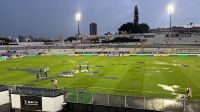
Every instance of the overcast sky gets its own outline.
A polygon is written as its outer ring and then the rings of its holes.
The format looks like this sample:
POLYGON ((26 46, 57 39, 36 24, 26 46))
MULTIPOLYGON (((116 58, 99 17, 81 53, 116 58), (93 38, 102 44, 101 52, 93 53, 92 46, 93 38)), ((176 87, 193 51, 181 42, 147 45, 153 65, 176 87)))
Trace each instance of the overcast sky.
POLYGON ((10 36, 25 35, 42 36, 54 38, 60 35, 68 36, 73 35, 77 32, 77 24, 74 17, 75 13, 79 11, 82 13, 81 26, 81 33, 88 35, 89 33, 89 23, 94 22, 98 24, 98 33, 103 34, 107 32, 116 32, 120 25, 129 21, 133 21, 133 14, 134 6, 137 5, 139 10, 140 18, 140 22, 148 23, 151 28, 164 27, 169 27, 169 16, 167 13, 166 8, 167 4, 172 3, 175 5, 175 12, 173 15, 173 25, 177 25, 181 26, 192 22, 196 24, 200 23, 200 0, 0 0, 0 35, 10 36))

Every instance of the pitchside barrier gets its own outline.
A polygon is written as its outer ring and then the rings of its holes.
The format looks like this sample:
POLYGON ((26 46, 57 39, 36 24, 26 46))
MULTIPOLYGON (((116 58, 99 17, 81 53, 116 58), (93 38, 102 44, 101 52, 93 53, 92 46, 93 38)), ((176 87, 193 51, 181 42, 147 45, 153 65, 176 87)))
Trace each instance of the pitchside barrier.
POLYGON ((125 54, 121 55, 117 54, 119 55, 115 54, 102 54, 104 55, 100 54, 77 54, 73 55, 65 55, 68 56, 142 56, 140 57, 145 56, 157 56, 155 57, 160 56, 180 56, 184 57, 191 56, 200 56, 200 54, 125 54))
MULTIPOLYGON (((103 54, 105 55, 99 54, 77 54, 72 56, 141 56, 139 57, 148 56, 162 57, 169 56, 176 56, 181 57, 196 56, 200 56, 200 54, 127 54, 121 55, 117 54, 119 55, 115 54, 103 54)), ((70 56, 72 55, 68 55, 66 56, 70 56)))
POLYGON ((81 56, 100 56, 97 54, 78 54, 81 56))
POLYGON ((7 57, 0 57, 0 61, 4 61, 7 60, 7 57))
POLYGON ((65 56, 65 54, 52 54, 52 56, 65 56))
POLYGON ((180 100, 174 99, 161 98, 151 97, 145 97, 131 96, 121 95, 103 94, 89 93, 80 91, 74 92, 70 92, 68 89, 67 96, 67 100, 68 104, 66 105, 68 110, 72 110, 78 112, 126 112, 130 112, 137 111, 146 112, 147 110, 158 111, 165 111, 184 112, 195 112, 200 110, 200 101, 191 101, 184 99, 178 99, 180 100))
POLYGON ((88 104, 78 103, 74 103, 68 102, 68 104, 64 108, 62 112, 155 112, 157 111, 147 110, 140 109, 128 108, 121 107, 109 106, 98 105, 92 104, 88 104))
MULTIPOLYGON (((120 54, 122 55, 118 54, 50 54, 46 55, 39 55, 41 56, 137 56, 142 57, 147 56, 162 57, 171 56, 184 57, 195 56, 199 56, 200 58, 200 54, 120 54)), ((5 57, 0 57, 0 61, 3 61, 12 59, 13 58, 5 57)), ((38 56, 38 55, 26 55, 23 57, 29 57, 38 56)))
POLYGON ((148 56, 161 57, 174 56, 182 57, 195 56, 200 56, 200 54, 131 54, 127 56, 148 56))
POLYGON ((25 55, 25 57, 30 57, 37 56, 37 54, 28 54, 30 55, 25 55))

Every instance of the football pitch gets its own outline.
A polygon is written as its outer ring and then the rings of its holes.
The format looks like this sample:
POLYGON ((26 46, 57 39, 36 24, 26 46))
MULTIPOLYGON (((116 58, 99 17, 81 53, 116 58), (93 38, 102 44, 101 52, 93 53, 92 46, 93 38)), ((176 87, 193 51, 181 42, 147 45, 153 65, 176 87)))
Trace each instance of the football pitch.
POLYGON ((58 87, 76 90, 84 89, 88 92, 101 93, 108 93, 120 95, 146 96, 161 97, 176 98, 180 94, 184 94, 187 87, 191 87, 193 95, 192 99, 200 99, 200 57, 184 57, 176 56, 164 57, 142 56, 117 57, 91 56, 34 56, 32 57, 26 57, 18 59, 12 59, 4 61, 0 61, 0 85, 19 85, 36 87, 45 88, 53 88, 50 80, 36 80, 36 75, 39 71, 42 66, 48 66, 50 70, 49 75, 50 78, 56 78, 58 81, 58 87), (79 71, 79 63, 88 63, 90 68, 90 72, 86 72, 86 70, 79 71), (68 71, 73 71, 73 77, 58 77, 58 75, 68 71))

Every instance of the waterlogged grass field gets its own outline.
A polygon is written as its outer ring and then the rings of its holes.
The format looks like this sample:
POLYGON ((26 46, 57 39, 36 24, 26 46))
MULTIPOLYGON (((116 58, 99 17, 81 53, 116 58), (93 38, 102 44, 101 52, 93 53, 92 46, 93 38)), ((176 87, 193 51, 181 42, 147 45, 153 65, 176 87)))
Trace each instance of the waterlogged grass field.
POLYGON ((4 61, 0 61, 0 84, 5 85, 20 85, 36 87, 45 88, 53 88, 50 80, 44 80, 36 81, 36 75, 39 71, 40 67, 45 66, 49 66, 50 70, 49 78, 56 78, 58 81, 58 87, 62 88, 82 90, 83 89, 89 92, 102 93, 107 93, 123 95, 143 96, 166 97, 175 98, 180 94, 184 94, 187 87, 192 88, 193 98, 196 99, 200 99, 200 57, 155 57, 145 56, 137 57, 139 56, 121 57, 110 57, 88 56, 78 56, 74 57, 62 56, 36 56, 32 57, 27 57, 19 59, 15 59, 4 61), (88 62, 90 66, 90 73, 84 72, 84 69, 81 73, 79 70, 79 62, 84 63, 88 62), (75 71, 74 77, 58 77, 58 75, 62 73, 68 71, 75 71))

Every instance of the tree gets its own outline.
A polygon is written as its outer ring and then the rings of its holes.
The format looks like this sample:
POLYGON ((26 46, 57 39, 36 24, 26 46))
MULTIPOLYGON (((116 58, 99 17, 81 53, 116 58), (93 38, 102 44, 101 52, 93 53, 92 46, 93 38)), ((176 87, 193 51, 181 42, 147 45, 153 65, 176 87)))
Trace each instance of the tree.
POLYGON ((110 32, 108 32, 103 35, 112 35, 112 33, 110 32))
POLYGON ((139 23, 139 12, 137 6, 137 4, 134 9, 134 24, 138 25, 139 23))
POLYGON ((149 28, 148 24, 144 23, 138 25, 130 22, 127 23, 122 25, 121 25, 119 29, 118 28, 119 32, 126 32, 127 34, 138 33, 148 33, 150 28, 149 28))
POLYGON ((106 41, 102 41, 102 43, 114 43, 127 42, 140 42, 140 39, 133 39, 126 37, 117 37, 112 40, 106 41))
POLYGON ((133 23, 129 22, 125 24, 124 24, 118 29, 120 33, 121 32, 125 32, 129 34, 132 33, 132 32, 134 25, 133 23))
POLYGON ((78 39, 74 37, 67 37, 69 38, 65 39, 65 43, 67 41, 73 42, 71 41, 76 40, 78 39))
POLYGON ((148 24, 144 23, 139 24, 139 12, 137 6, 135 6, 134 13, 134 21, 133 22, 129 22, 120 26, 119 30, 118 28, 119 33, 125 32, 129 34, 136 33, 145 33, 149 32, 150 26, 149 28, 148 24))
POLYGON ((148 33, 150 29, 150 27, 145 23, 139 24, 139 25, 138 29, 139 27, 139 32, 137 33, 148 33))
POLYGON ((8 38, 4 37, 0 37, 0 40, 2 40, 6 42, 11 42, 13 41, 8 38))

